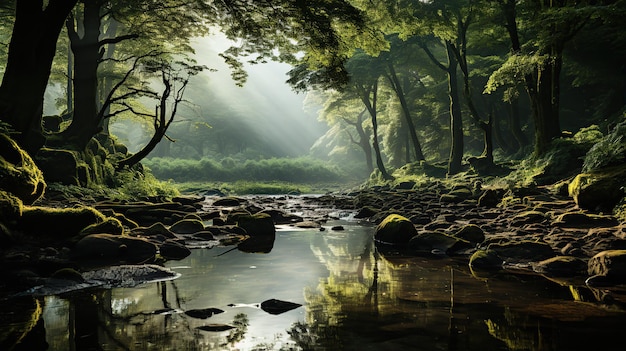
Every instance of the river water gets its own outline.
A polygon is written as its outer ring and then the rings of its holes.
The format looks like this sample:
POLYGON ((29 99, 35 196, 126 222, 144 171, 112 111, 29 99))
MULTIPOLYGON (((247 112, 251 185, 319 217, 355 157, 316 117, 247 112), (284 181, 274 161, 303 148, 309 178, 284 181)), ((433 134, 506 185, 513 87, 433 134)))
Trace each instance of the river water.
POLYGON ((465 263, 447 258, 437 259, 391 257, 380 254, 373 243, 373 227, 352 221, 339 220, 323 225, 326 230, 279 227, 274 240, 242 250, 225 247, 194 249, 187 259, 168 262, 166 266, 181 274, 177 279, 144 284, 134 288, 119 288, 45 297, 42 304, 44 334, 50 350, 490 350, 570 350, 621 349, 623 327, 626 322, 625 313, 593 303, 593 293, 532 276, 508 275, 489 277, 474 277, 465 263), (269 313, 259 303, 272 299, 296 303, 297 308, 269 313), (205 319, 189 316, 185 311, 212 308, 213 315, 205 319), (335 225, 342 225, 345 230, 330 230, 335 225))

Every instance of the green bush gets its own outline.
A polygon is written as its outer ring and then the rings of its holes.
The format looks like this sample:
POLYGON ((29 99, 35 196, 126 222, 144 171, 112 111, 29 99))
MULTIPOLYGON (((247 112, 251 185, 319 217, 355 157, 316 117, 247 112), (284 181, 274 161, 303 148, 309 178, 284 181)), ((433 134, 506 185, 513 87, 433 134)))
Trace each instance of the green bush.
POLYGON ((591 147, 584 158, 583 171, 588 172, 595 169, 603 168, 624 163, 626 159, 626 120, 616 125, 616 127, 606 136, 601 139, 591 147))
POLYGON ((152 174, 159 179, 170 179, 177 182, 203 182, 220 181, 224 182, 243 181, 276 181, 297 183, 340 182, 348 178, 339 168, 317 159, 302 157, 300 158, 276 158, 257 160, 248 160, 241 162, 231 158, 224 159, 220 162, 205 158, 198 160, 163 158, 155 158, 147 159, 141 162, 151 170, 152 174))

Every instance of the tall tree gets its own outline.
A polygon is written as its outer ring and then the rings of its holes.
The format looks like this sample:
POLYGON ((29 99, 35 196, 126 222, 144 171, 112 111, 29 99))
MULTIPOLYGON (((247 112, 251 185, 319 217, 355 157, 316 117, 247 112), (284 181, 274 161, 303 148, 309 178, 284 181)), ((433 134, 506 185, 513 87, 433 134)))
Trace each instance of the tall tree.
POLYGON ((66 18, 78 0, 33 0, 31 1, 16 1, 15 16, 5 71, 0 88, 0 120, 9 124, 18 134, 14 137, 28 153, 35 153, 44 143, 41 121, 43 110, 43 98, 47 86, 56 49, 57 40, 66 18))

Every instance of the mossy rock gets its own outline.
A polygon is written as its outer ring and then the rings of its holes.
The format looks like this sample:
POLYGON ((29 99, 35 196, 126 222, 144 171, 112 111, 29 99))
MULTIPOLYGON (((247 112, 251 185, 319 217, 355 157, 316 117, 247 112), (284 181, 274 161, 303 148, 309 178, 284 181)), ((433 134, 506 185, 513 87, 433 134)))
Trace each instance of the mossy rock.
POLYGON ((120 235, 124 233, 124 227, 121 222, 121 221, 116 218, 112 217, 107 217, 104 221, 92 224, 88 226, 81 230, 80 236, 85 236, 91 234, 103 233, 120 235))
POLYGON ((122 263, 137 264, 151 262, 155 259, 158 249, 156 245, 145 239, 127 236, 108 234, 92 234, 83 238, 76 243, 72 249, 71 253, 71 257, 76 260, 81 261, 96 262, 104 264, 124 264, 122 263))
POLYGON ((79 157, 78 152, 64 149, 41 148, 35 156, 35 159, 37 164, 43 172, 47 181, 53 183, 59 183, 65 185, 80 185, 77 174, 77 171, 79 163, 79 157))
POLYGON ((597 275, 609 277, 622 283, 626 283, 626 250, 609 250, 600 252, 591 258, 588 262, 588 275, 593 276, 597 275))
POLYGON ((204 225, 200 220, 194 219, 183 219, 179 221, 170 226, 169 230, 174 233, 179 234, 192 234, 204 230, 204 225))
POLYGON ((404 216, 397 214, 390 214, 377 225, 375 232, 375 238, 378 242, 393 244, 407 244, 412 238, 418 234, 416 229, 412 222, 404 216))
POLYGON ((424 232, 412 237, 409 242, 409 248, 418 252, 434 253, 436 254, 440 252, 447 254, 453 254, 460 251, 472 248, 474 245, 468 241, 448 235, 447 234, 434 231, 427 232, 424 232))
POLYGON ((182 244, 175 240, 169 239, 159 246, 159 252, 162 257, 167 260, 179 260, 185 258, 191 254, 191 250, 182 244))
POLYGON ((495 250, 476 250, 470 258, 469 263, 470 268, 474 269, 483 270, 498 270, 502 269, 502 265, 504 261, 497 253, 495 250))
POLYGON ((91 207, 85 206, 74 208, 54 208, 31 206, 25 206, 23 212, 22 216, 18 224, 19 229, 34 236, 43 237, 70 238, 79 234, 85 228, 91 225, 105 221, 106 217, 97 210, 91 207))
POLYGON ((571 256, 556 256, 533 264, 533 271, 552 277, 567 277, 578 276, 586 274, 588 265, 585 261, 579 258, 571 256))
POLYGON ((600 215, 577 212, 568 212, 558 215, 553 223, 553 224, 561 227, 572 228, 585 228, 608 227, 616 226, 620 223, 616 218, 612 216, 600 215))
POLYGON ((242 198, 234 197, 226 197, 215 200, 213 203, 214 206, 226 206, 224 207, 238 206, 246 202, 246 200, 242 198))
POLYGON ((27 152, 20 148, 16 142, 6 135, 0 133, 0 189, 13 194, 26 204, 31 204, 43 196, 46 188, 46 183, 42 172, 37 166, 27 152))
POLYGON ((237 219, 237 226, 243 228, 246 232, 246 233, 252 237, 257 236, 274 236, 276 231, 274 222, 271 215, 266 213, 255 213, 257 214, 246 216, 239 216, 237 219))
POLYGON ((23 208, 23 204, 21 200, 17 197, 12 194, 0 189, 0 222, 9 224, 10 223, 14 223, 18 221, 22 214, 23 208))
POLYGON ((582 173, 577 175, 568 186, 569 195, 573 198, 579 208, 595 211, 597 210, 610 211, 616 206, 625 195, 624 190, 624 184, 626 184, 626 164, 618 166, 586 173, 582 173))
POLYGON ((483 230, 477 225, 473 224, 469 224, 464 226, 455 233, 454 237, 460 238, 470 242, 478 244, 483 242, 485 239, 485 235, 483 230))
POLYGON ((487 247, 494 252, 505 261, 513 263, 522 262, 536 262, 557 256, 549 244, 541 242, 527 241, 522 241, 520 242, 502 244, 492 244, 487 247))

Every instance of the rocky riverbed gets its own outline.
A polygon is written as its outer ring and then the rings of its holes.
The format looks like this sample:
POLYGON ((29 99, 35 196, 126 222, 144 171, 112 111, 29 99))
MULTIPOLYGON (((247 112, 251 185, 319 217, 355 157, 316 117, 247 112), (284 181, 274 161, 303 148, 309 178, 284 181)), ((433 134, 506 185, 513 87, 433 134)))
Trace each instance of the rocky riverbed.
MULTIPOLYGON (((375 236, 379 250, 386 255, 416 255, 437 258, 448 256, 466 259, 477 275, 505 271, 528 274, 540 274, 567 284, 596 286, 621 291, 621 284, 626 283, 625 251, 626 243, 624 224, 612 216, 580 210, 572 199, 549 187, 510 190, 484 187, 479 183, 450 187, 437 182, 417 188, 413 183, 394 187, 375 187, 347 192, 311 196, 301 195, 228 197, 205 194, 187 195, 168 200, 159 199, 131 202, 72 200, 47 196, 44 206, 25 207, 16 231, 21 235, 4 248, 1 258, 3 279, 0 288, 5 294, 23 293, 34 287, 58 284, 58 280, 70 281, 84 288, 86 276, 100 284, 103 280, 93 274, 103 267, 125 265, 124 273, 128 280, 128 267, 157 264, 186 257, 192 249, 231 245, 258 251, 273 237, 277 225, 299 226, 327 230, 324 223, 329 219, 344 215, 378 226, 375 236)), ((151 272, 150 279, 169 278, 171 272, 151 272)))

